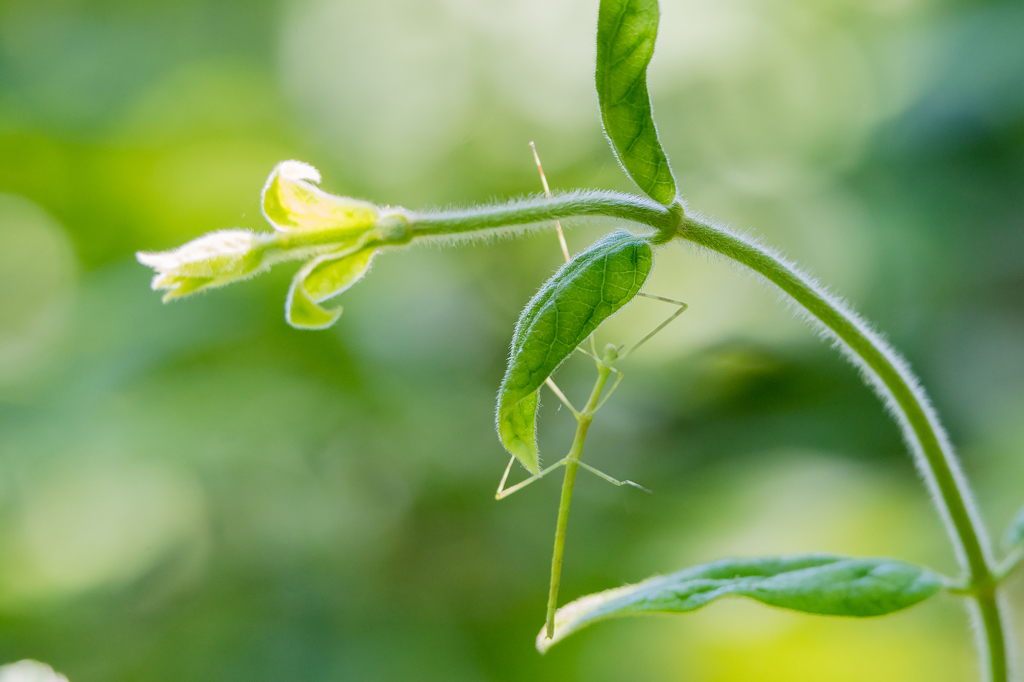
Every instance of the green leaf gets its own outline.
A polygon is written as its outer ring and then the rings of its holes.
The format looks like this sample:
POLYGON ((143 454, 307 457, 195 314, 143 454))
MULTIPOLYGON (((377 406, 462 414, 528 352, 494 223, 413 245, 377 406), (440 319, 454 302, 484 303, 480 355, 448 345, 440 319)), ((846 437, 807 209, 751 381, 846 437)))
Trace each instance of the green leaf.
POLYGON ((880 616, 909 607, 935 594, 945 585, 941 577, 928 569, 889 558, 853 558, 823 554, 806 554, 780 557, 728 559, 689 568, 671 575, 655 577, 636 584, 586 596, 559 609, 555 618, 555 636, 548 640, 544 629, 537 637, 537 647, 542 653, 568 635, 598 620, 621 616, 648 613, 677 613, 693 611, 717 599, 727 596, 745 596, 770 605, 813 614, 858 617, 880 616))
POLYGON ((520 316, 513 337, 509 363, 500 389, 496 418, 498 433, 506 449, 520 460, 533 474, 539 472, 539 459, 535 437, 535 424, 539 387, 564 359, 606 319, 635 297, 646 280, 652 267, 652 250, 647 241, 624 230, 618 230, 599 240, 556 272, 529 302, 520 316))
POLYGON ((327 254, 313 259, 301 268, 293 279, 286 301, 286 320, 291 326, 301 329, 323 329, 332 325, 342 313, 342 307, 324 308, 319 303, 343 292, 364 276, 377 249, 372 247, 358 247, 338 253, 327 254))
POLYGON ((1024 506, 1014 516, 1003 538, 1003 545, 1008 548, 1018 545, 1024 545, 1024 506))
POLYGON ((676 184, 666 155, 659 141, 647 88, 646 71, 653 54, 659 18, 658 0, 602 0, 599 9, 597 40, 596 83, 603 123, 606 133, 621 164, 640 189, 653 199, 665 205, 671 205, 676 199, 676 184))

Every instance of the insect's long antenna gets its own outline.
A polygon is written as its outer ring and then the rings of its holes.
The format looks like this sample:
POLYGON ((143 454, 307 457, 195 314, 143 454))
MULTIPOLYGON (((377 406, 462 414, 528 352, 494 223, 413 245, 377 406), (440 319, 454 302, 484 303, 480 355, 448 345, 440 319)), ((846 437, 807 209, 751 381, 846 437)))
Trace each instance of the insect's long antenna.
MULTIPOLYGON (((538 169, 546 197, 550 199, 552 195, 533 140, 529 144, 533 152, 534 159, 538 169)), ((555 224, 561 248, 566 262, 571 261, 567 245, 560 222, 556 219, 555 224)))
MULTIPOLYGON (((537 166, 546 197, 550 199, 552 196, 534 141, 529 143, 532 150, 535 162, 537 166)), ((563 255, 567 264, 571 259, 560 221, 556 220, 555 225, 563 255)), ((597 355, 596 341, 593 333, 589 337, 592 350, 595 356, 597 355)))
POLYGON ((559 388, 549 376, 545 381, 545 383, 549 388, 571 412, 579 420, 580 414, 568 400, 559 388))

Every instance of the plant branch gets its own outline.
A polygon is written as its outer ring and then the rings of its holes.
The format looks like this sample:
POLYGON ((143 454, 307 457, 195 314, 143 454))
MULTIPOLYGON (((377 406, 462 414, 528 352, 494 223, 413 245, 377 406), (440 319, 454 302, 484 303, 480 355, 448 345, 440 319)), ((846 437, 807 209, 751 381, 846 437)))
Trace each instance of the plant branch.
POLYGON ((897 422, 946 526, 972 596, 977 600, 978 616, 985 641, 981 648, 987 655, 992 682, 1005 682, 1007 678, 1006 643, 988 538, 953 450, 923 389, 904 361, 868 324, 842 302, 771 250, 744 236, 691 216, 686 216, 679 227, 679 237, 728 257, 758 273, 776 285, 799 306, 861 371, 867 383, 875 390, 897 422))

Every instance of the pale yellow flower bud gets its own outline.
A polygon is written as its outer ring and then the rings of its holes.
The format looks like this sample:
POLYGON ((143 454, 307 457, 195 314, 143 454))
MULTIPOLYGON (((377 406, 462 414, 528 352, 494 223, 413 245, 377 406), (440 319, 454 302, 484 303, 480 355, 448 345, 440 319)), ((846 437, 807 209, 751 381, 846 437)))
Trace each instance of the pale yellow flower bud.
POLYGON ((49 666, 33 660, 26 659, 18 662, 0 666, 0 682, 69 682, 65 676, 57 673, 49 666))
POLYGON ((262 206, 263 214, 276 230, 293 231, 345 230, 357 234, 374 226, 380 216, 377 207, 371 203, 326 193, 312 183, 320 183, 320 174, 312 165, 292 160, 279 163, 270 175, 264 187, 262 206))
POLYGON ((288 322, 299 328, 324 328, 336 320, 342 309, 327 309, 318 304, 345 290, 365 274, 375 253, 383 246, 406 244, 412 239, 406 214, 401 208, 379 208, 368 202, 328 194, 314 185, 320 181, 320 173, 313 167, 300 161, 283 161, 274 168, 262 191, 262 212, 276 232, 259 234, 244 230, 224 230, 208 234, 171 251, 137 254, 138 261, 156 270, 152 283, 153 290, 164 290, 164 302, 208 288, 221 286, 259 273, 278 263, 291 260, 307 260, 293 282, 286 306, 288 322))
POLYGON ((148 252, 137 252, 138 262, 153 268, 156 272, 151 284, 153 290, 165 290, 164 301, 184 296, 205 288, 218 287, 253 275, 260 271, 262 262, 262 250, 256 234, 245 230, 223 230, 207 234, 170 251, 152 253, 148 252))

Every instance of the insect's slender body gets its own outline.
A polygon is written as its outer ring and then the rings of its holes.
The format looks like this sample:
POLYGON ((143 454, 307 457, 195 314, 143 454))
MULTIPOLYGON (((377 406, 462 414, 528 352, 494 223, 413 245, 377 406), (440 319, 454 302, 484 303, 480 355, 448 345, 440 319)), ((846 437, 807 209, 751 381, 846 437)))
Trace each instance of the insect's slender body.
POLYGON ((568 515, 576 475, 579 468, 585 439, 606 384, 613 369, 613 364, 618 358, 617 348, 610 344, 606 348, 603 358, 597 363, 598 377, 585 407, 577 416, 578 423, 573 444, 566 459, 564 476, 556 527, 546 625, 548 638, 554 637, 554 616, 557 609, 557 600, 568 515))
MULTIPOLYGON (((626 358, 674 320, 688 307, 685 303, 654 295, 639 293, 642 297, 674 304, 680 307, 661 324, 622 354, 614 344, 607 344, 601 359, 580 347, 576 349, 594 359, 598 375, 587 402, 582 410, 577 410, 549 376, 544 382, 577 419, 577 427, 573 442, 566 457, 511 487, 505 488, 512 466, 516 460, 515 455, 511 458, 498 487, 495 497, 500 500, 541 478, 561 466, 566 468, 563 481, 556 527, 545 631, 549 640, 555 634, 555 620, 568 517, 576 476, 581 467, 617 486, 630 485, 650 494, 651 491, 630 480, 618 480, 582 462, 583 445, 595 414, 616 389, 623 375, 615 366, 616 362, 626 358), (618 375, 609 390, 605 390, 612 373, 618 375)), ((593 347, 593 335, 589 338, 593 347)))

